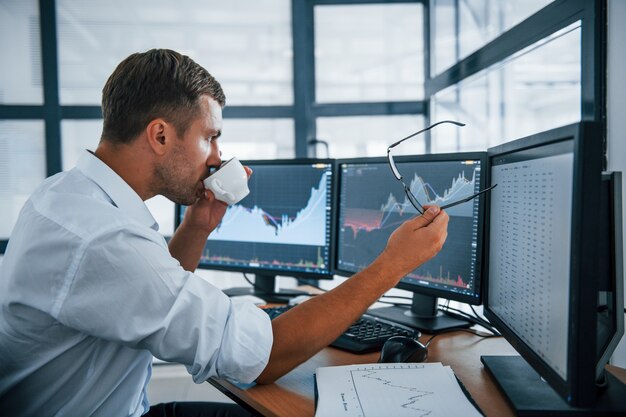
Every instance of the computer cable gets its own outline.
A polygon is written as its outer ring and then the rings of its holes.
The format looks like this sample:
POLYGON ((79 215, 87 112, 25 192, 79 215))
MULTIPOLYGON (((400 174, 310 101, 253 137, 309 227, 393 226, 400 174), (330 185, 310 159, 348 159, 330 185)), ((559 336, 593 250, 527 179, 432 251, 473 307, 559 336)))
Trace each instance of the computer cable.
POLYGON ((495 329, 488 319, 481 315, 475 310, 474 306, 470 305, 469 306, 470 308, 476 317, 478 319, 479 319, 483 321, 489 325, 491 329, 495 329))
POLYGON ((456 309, 451 307, 447 307, 447 309, 441 309, 440 311, 449 316, 456 318, 467 320, 474 324, 479 325, 494 334, 500 334, 489 322, 479 317, 473 316, 461 310, 456 309))
POLYGON ((385 301, 381 299, 380 299, 376 301, 378 303, 391 305, 401 307, 407 307, 407 308, 411 306, 411 304, 405 303, 400 303, 389 301, 385 301))
MULTIPOLYGON (((472 323, 483 327, 495 335, 500 333, 485 319, 479 316, 470 304, 470 307, 476 316, 473 316, 461 310, 459 310, 449 306, 450 300, 446 300, 446 304, 441 304, 438 306, 438 310, 452 317, 464 320, 468 320, 472 323)), ((409 308, 412 304, 394 302, 383 300, 383 298, 393 298, 411 300, 413 297, 389 295, 383 295, 377 302, 396 306, 409 308)))
MULTIPOLYGON (((501 335, 489 322, 478 315, 478 314, 470 304, 470 307, 476 316, 471 315, 466 312, 449 306, 449 299, 446 304, 442 304, 438 306, 438 310, 447 315, 462 320, 469 321, 473 324, 478 325, 484 328, 488 331, 497 336, 501 335)), ((411 304, 405 303, 400 303, 382 300, 385 298, 395 298, 412 300, 412 297, 400 296, 395 296, 383 295, 377 302, 384 304, 387 304, 400 307, 410 308, 411 304)))
POLYGON ((450 308, 449 303, 446 305, 440 305, 439 310, 446 314, 454 314, 461 315, 465 318, 470 319, 477 322, 482 326, 489 329, 491 331, 492 326, 487 320, 479 316, 475 310, 474 310, 470 304, 470 307, 475 315, 472 315, 465 311, 451 307, 450 308))
POLYGON ((261 290, 261 288, 256 285, 255 282, 251 281, 248 277, 246 273, 242 273, 243 276, 246 281, 256 290, 262 291, 261 290))
POLYGON ((484 328, 490 332, 495 335, 501 335, 489 322, 482 318, 473 316, 461 310, 448 306, 440 306, 438 309, 448 316, 460 319, 469 321, 474 324, 478 325, 484 328))
POLYGON ((403 299, 410 300, 414 299, 412 297, 396 295, 384 295, 380 297, 381 299, 384 298, 388 298, 403 299))
POLYGON ((312 139, 307 140, 307 144, 314 147, 318 144, 322 144, 325 148, 326 154, 326 158, 329 158, 330 156, 329 150, 329 146, 327 141, 315 138, 310 138, 312 139))
POLYGON ((440 335, 446 333, 461 331, 470 333, 481 338, 487 339, 488 338, 503 337, 499 334, 486 334, 475 330, 469 329, 448 329, 437 332, 439 333, 432 335, 423 346, 428 347, 432 341, 434 339, 440 335))

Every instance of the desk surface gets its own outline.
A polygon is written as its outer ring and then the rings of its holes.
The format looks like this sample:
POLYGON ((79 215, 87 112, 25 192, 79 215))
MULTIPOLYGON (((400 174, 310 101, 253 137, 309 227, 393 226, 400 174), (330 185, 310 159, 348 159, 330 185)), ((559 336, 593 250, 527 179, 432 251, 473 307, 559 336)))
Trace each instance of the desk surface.
MULTIPOLYGON (((314 392, 313 373, 317 367, 377 362, 378 353, 358 355, 332 348, 326 348, 309 360, 278 380, 275 384, 254 386, 243 390, 225 380, 209 380, 212 384, 235 401, 252 409, 265 416, 314 416, 314 392)), ((480 362, 480 355, 512 355, 517 353, 503 338, 484 339, 466 332, 455 332, 439 335, 429 346, 429 362, 441 362, 445 365, 450 365, 486 416, 514 416, 513 412, 480 362)), ((421 338, 423 343, 428 339, 428 335, 421 338)))
MULTIPOLYGON (((358 355, 328 347, 271 385, 260 385, 242 389, 224 380, 211 379, 210 383, 238 403, 264 416, 314 416, 314 392, 313 373, 317 367, 377 362, 378 353, 358 355)), ((515 355, 515 350, 502 338, 484 339, 466 332, 461 331, 439 335, 430 345, 428 362, 441 362, 445 365, 450 365, 476 402, 487 417, 494 416, 503 417, 514 416, 514 413, 480 361, 480 355, 515 355)), ((609 366, 609 370, 626 384, 626 369, 609 366)), ((422 336, 421 341, 425 342, 429 336, 422 336)))

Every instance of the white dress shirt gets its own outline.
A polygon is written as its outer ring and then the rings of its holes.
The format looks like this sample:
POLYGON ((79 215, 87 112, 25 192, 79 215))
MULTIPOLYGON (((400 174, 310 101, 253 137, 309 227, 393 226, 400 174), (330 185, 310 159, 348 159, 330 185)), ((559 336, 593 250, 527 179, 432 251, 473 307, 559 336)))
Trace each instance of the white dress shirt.
POLYGON ((50 177, 34 192, 21 211, 0 267, 0 415, 111 416, 140 416, 149 409, 146 387, 151 375, 152 355, 164 360, 184 364, 197 384, 213 376, 244 382, 252 382, 266 366, 273 341, 270 320, 266 314, 250 303, 235 303, 204 279, 184 270, 170 254, 165 240, 158 232, 158 226, 144 203, 126 182, 94 155, 85 151, 76 168, 50 177))

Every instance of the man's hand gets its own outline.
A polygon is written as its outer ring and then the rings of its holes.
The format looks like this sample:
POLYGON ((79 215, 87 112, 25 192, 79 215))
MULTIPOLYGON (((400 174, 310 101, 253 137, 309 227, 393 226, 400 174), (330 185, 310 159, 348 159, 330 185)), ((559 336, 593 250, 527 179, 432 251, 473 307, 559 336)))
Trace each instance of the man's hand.
POLYGON ((184 221, 187 225, 197 230, 202 230, 207 236, 218 226, 224 215, 228 207, 226 203, 216 199, 212 191, 208 190, 205 190, 203 195, 192 205, 186 209, 184 221))
POLYGON ((387 262, 390 268, 398 271, 402 277, 436 255, 442 248, 447 236, 448 215, 436 206, 425 206, 426 211, 421 215, 405 222, 392 233, 385 249, 381 255, 387 262))
MULTIPOLYGON (((204 231, 208 236, 220 223, 228 207, 226 203, 216 199, 212 191, 205 189, 204 193, 193 205, 188 207, 185 214, 184 222, 198 230, 204 231)), ((252 170, 248 167, 244 166, 249 179, 252 174, 252 170)))
POLYGON ((271 383, 309 358, 334 340, 370 306, 382 295, 396 284, 405 275, 435 255, 442 247, 447 235, 448 215, 435 206, 426 206, 425 214, 406 221, 393 232, 383 253, 370 265, 334 289, 329 291, 295 307, 272 321, 274 340, 268 364, 256 381, 262 384, 271 383), (321 313, 332 311, 332 317, 321 313))
MULTIPOLYGON (((212 231, 218 226, 224 215, 228 207, 226 203, 216 199, 213 193, 209 190, 205 190, 203 195, 192 205, 187 208, 184 219, 176 231, 169 243, 169 249, 171 254, 174 258, 178 259, 184 269, 188 271, 194 271, 197 267, 206 243, 207 238, 212 231)), ((244 167, 249 178, 253 172, 249 167, 244 167)))

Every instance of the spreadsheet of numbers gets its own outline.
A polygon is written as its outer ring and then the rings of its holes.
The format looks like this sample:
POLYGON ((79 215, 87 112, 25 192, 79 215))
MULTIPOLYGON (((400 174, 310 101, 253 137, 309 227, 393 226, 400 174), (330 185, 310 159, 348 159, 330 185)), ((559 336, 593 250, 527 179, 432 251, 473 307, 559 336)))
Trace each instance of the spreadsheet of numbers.
POLYGON ((573 153, 564 154, 492 166, 492 183, 499 185, 492 191, 490 218, 489 294, 491 307, 505 323, 509 326, 559 374, 565 379, 566 375, 568 328, 562 324, 567 321, 569 304, 570 247, 572 209, 573 153))

